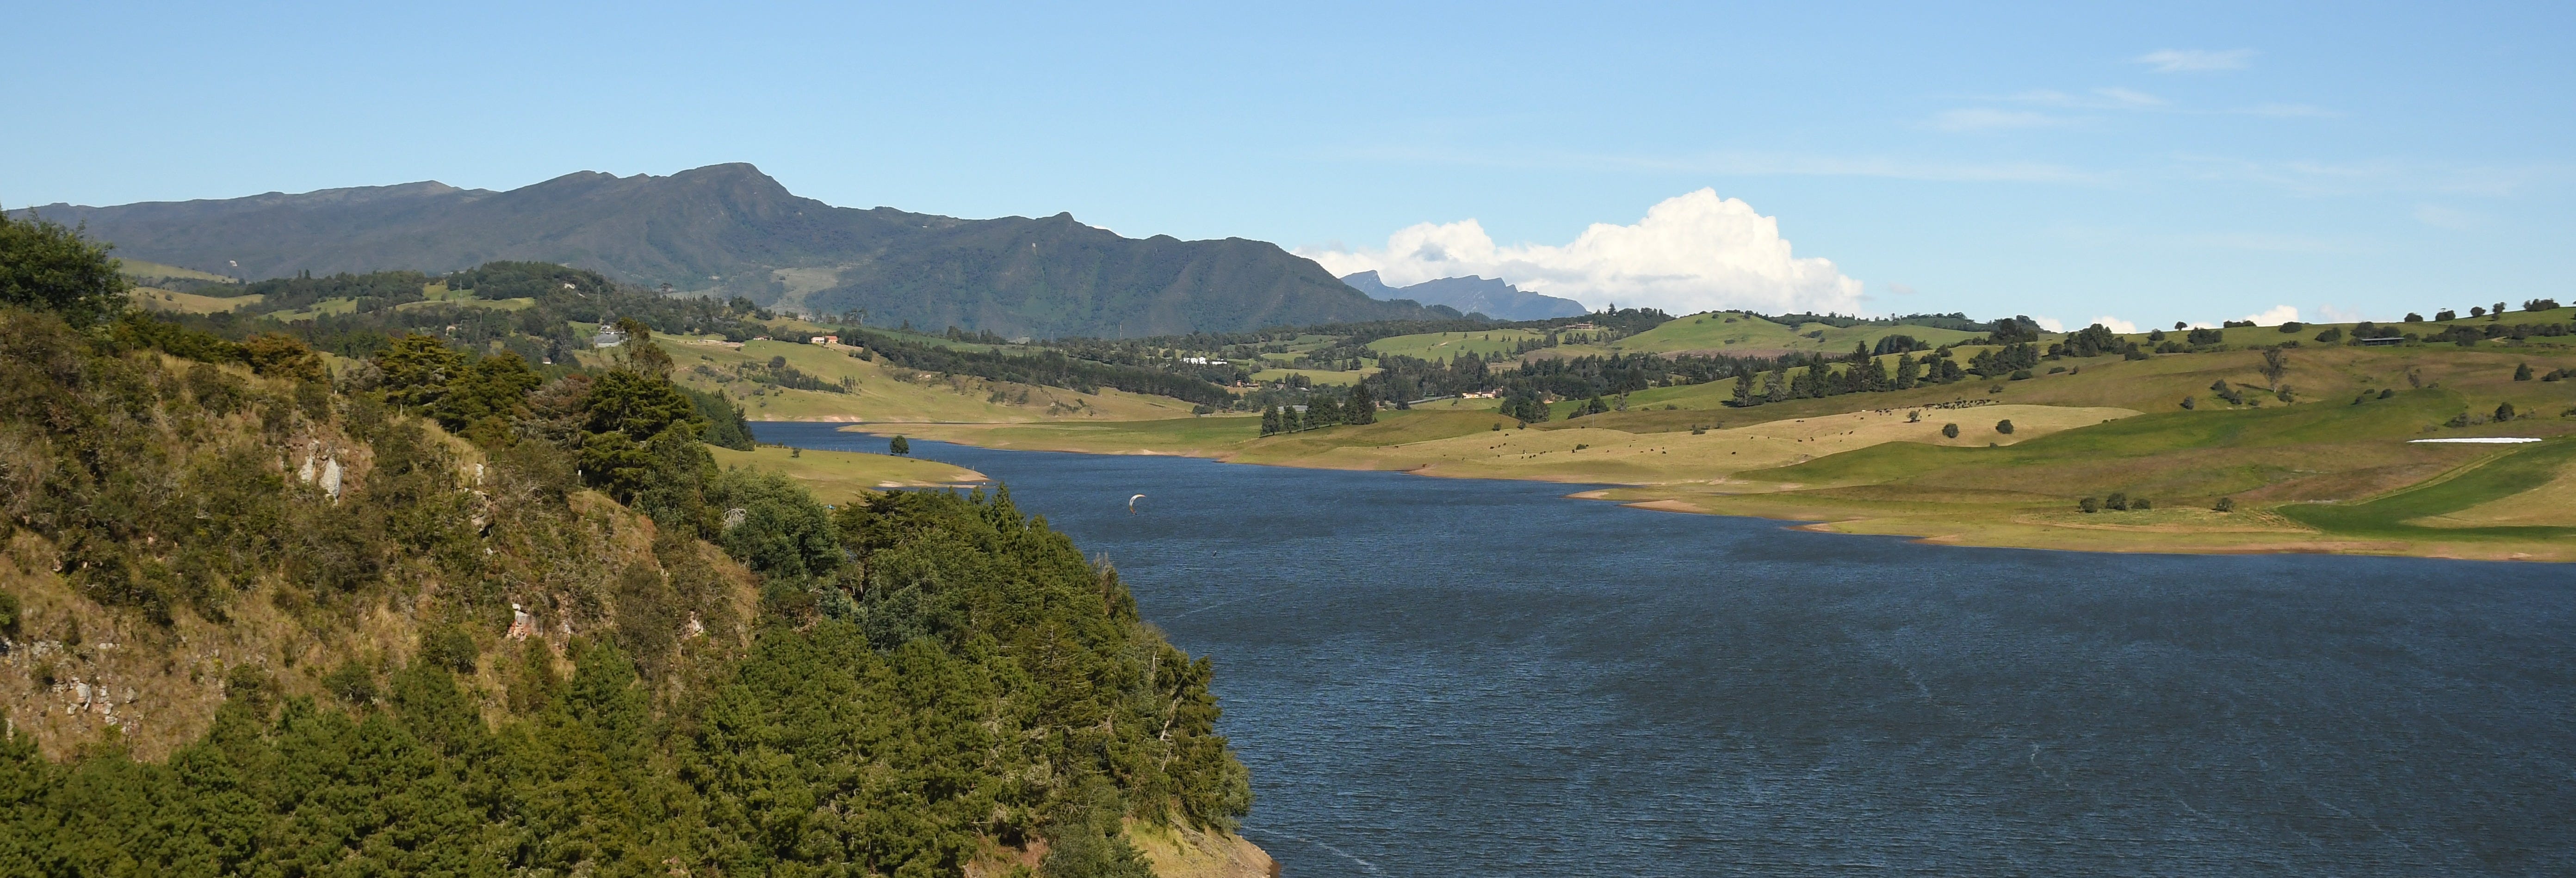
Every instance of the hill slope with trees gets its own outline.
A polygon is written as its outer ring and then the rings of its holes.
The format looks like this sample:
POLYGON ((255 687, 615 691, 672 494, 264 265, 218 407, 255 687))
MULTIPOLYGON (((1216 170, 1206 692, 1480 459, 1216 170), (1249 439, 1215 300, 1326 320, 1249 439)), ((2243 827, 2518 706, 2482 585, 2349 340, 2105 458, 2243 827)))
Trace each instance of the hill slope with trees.
POLYGON ((969 871, 1075 876, 1151 874, 1130 826, 1222 837, 1250 805, 1246 774, 1217 733, 1209 659, 1184 655, 1141 620, 1117 575, 999 494, 875 493, 826 504, 783 476, 716 467, 705 445, 716 420, 670 381, 671 360, 634 317, 605 368, 538 370, 510 350, 404 333, 333 375, 323 355, 289 334, 209 332, 132 311, 105 251, 50 223, 9 222, 0 231, 0 707, 0 874, 962 874, 969 871))

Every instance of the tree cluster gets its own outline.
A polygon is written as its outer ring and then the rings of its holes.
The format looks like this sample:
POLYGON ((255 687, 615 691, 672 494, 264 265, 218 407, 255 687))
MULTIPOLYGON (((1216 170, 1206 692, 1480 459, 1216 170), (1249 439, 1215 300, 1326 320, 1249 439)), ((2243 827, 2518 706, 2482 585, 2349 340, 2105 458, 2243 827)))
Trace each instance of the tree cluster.
POLYGON ((1345 395, 1318 393, 1307 395, 1305 404, 1264 404, 1261 431, 1262 436, 1301 431, 1341 425, 1364 425, 1375 423, 1377 401, 1363 384, 1354 384, 1345 395))
POLYGON ((971 375, 989 380, 1065 388, 1092 394, 1104 387, 1145 394, 1167 396, 1189 402, 1231 406, 1235 398, 1225 388, 1207 380, 1153 368, 1113 364, 1076 358, 1054 349, 1030 355, 960 349, 913 342, 874 332, 858 332, 844 341, 860 343, 892 365, 928 372, 971 375))

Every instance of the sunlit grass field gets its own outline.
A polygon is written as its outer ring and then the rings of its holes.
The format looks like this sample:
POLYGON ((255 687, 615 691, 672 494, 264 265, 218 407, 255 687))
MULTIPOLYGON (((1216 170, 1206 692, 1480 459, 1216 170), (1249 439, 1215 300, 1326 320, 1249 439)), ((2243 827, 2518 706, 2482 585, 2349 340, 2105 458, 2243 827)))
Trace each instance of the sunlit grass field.
POLYGON ((825 503, 840 503, 867 491, 888 488, 930 486, 987 481, 986 476, 972 470, 943 463, 882 454, 818 450, 797 451, 782 447, 764 446, 748 451, 708 447, 720 467, 740 467, 781 473, 809 487, 825 503))

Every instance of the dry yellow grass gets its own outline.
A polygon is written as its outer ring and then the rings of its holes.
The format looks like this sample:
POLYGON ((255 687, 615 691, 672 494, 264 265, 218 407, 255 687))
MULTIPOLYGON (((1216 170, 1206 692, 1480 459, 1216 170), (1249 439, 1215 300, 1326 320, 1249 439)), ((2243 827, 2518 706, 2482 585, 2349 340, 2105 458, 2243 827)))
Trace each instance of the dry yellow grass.
POLYGON ((851 349, 775 341, 752 341, 738 348, 679 338, 656 339, 679 366, 674 378, 696 389, 721 391, 741 404, 750 419, 786 421, 1021 423, 1047 421, 1136 421, 1187 416, 1190 405, 1173 399, 1106 389, 1092 395, 1073 390, 998 382, 964 376, 937 376, 849 356, 851 349), (852 380, 849 393, 776 389, 728 378, 737 364, 767 363, 780 356, 797 369, 828 381, 852 380))
POLYGON ((2528 490, 2444 515, 2415 519, 2411 523, 2435 527, 2544 526, 2565 526, 2576 513, 2576 467, 2564 467, 2551 479, 2528 490))
POLYGON ((1930 411, 1918 422, 1907 422, 1908 410, 1866 411, 1768 422, 1695 434, 1684 432, 1637 434, 1617 430, 1566 426, 1549 430, 1507 429, 1397 445, 1333 448, 1288 459, 1250 447, 1237 458, 1246 462, 1361 469, 1401 469, 1427 475, 1640 485, 1723 481, 1742 471, 1775 467, 1895 440, 1957 446, 2008 445, 2057 432, 2138 414, 2127 408, 1998 405, 1955 411, 1930 411), (1944 423, 1959 423, 1960 437, 1947 439, 1940 431, 1944 423), (1999 420, 2013 420, 2016 430, 2007 436, 1993 429, 1999 420))
POLYGON ((757 469, 780 473, 808 486, 818 498, 835 503, 868 491, 886 488, 924 487, 989 481, 987 477, 976 471, 943 463, 880 454, 840 451, 804 450, 800 452, 782 447, 763 446, 748 452, 709 447, 719 466, 757 469))
POLYGON ((1126 824, 1128 838, 1149 862, 1158 878, 1265 878, 1278 874, 1275 862, 1265 851, 1233 833, 1221 831, 1204 831, 1187 827, 1182 820, 1171 826, 1158 826, 1131 818, 1126 824))
POLYGON ((131 291, 132 301, 138 306, 154 310, 198 314, 223 312, 259 302, 264 296, 254 294, 232 297, 217 297, 150 287, 138 287, 131 291))

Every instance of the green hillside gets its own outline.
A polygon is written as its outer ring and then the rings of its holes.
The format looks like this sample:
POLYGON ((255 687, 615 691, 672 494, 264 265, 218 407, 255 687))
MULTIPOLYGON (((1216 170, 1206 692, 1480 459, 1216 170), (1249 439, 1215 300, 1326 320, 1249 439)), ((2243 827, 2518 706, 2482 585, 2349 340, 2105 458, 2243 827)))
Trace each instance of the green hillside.
POLYGON ((1672 353, 1683 352, 1713 352, 1742 356, 1773 355, 1786 351, 1848 353, 1857 345, 1876 345, 1880 339, 1893 335, 1906 335, 1932 346, 1957 343, 1983 334, 1915 325, 1835 327, 1818 322, 1788 326, 1745 313, 1713 312, 1680 317, 1648 331, 1619 339, 1607 347, 1626 352, 1672 353))
MULTIPOLYGON (((56 225, 0 236, 0 269, 21 258, 58 267, 0 305, 0 646, 0 849, 0 873, 87 875, 374 874, 1019 874, 1140 876, 1187 866, 1174 837, 1228 848, 1254 869, 1267 860, 1229 833, 1251 801, 1247 775, 1220 735, 1209 660, 1184 654, 1141 620, 1117 575, 997 492, 876 492, 877 485, 952 481, 976 474, 922 461, 710 449, 709 441, 744 441, 737 412, 671 382, 672 353, 627 317, 631 339, 605 361, 536 370, 501 338, 470 335, 554 309, 459 308, 428 316, 390 304, 297 328, 340 342, 398 316, 460 321, 385 339, 335 376, 305 340, 238 314, 191 318, 205 330, 125 308, 103 254, 56 225)), ((349 282, 275 285, 278 297, 312 299, 349 282)), ((734 320, 722 308, 660 314, 672 324, 734 320)))

